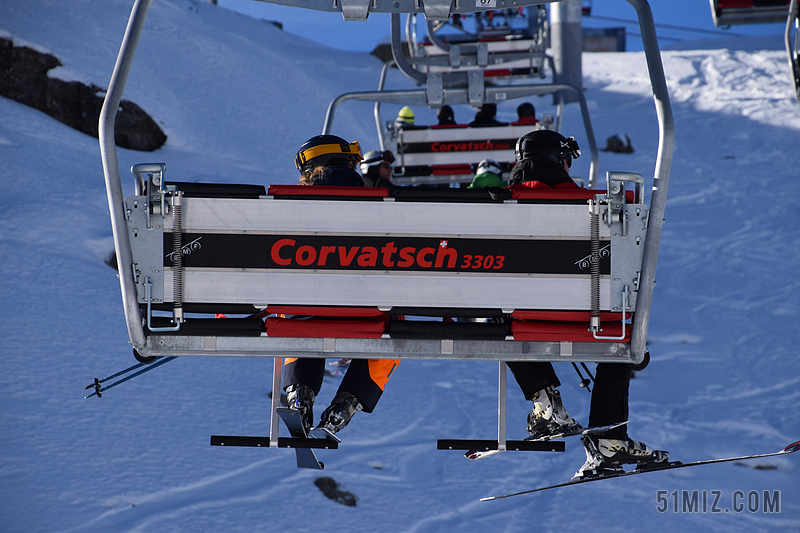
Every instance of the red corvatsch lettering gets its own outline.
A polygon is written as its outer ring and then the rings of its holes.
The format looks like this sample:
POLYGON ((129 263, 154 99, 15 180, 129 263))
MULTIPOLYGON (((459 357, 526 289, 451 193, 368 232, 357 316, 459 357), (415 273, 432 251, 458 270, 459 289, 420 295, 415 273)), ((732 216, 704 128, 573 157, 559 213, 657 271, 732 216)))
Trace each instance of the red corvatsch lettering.
POLYGON ((431 144, 431 152, 450 152, 473 151, 494 150, 499 148, 492 140, 477 142, 473 141, 461 142, 435 142, 431 144))
POLYGON ((380 259, 380 266, 387 268, 409 268, 415 265, 425 269, 457 268, 475 270, 497 270, 502 268, 506 257, 502 256, 463 255, 463 264, 458 265, 460 256, 456 249, 448 246, 448 241, 442 240, 437 248, 429 247, 418 248, 408 246, 398 249, 393 240, 378 248, 371 246, 337 246, 327 245, 317 248, 306 244, 297 246, 297 240, 285 238, 276 241, 270 251, 270 256, 274 264, 285 267, 298 266, 307 267, 312 266, 347 267, 356 266, 366 268, 376 268, 380 259), (338 265, 329 263, 338 260, 338 265))

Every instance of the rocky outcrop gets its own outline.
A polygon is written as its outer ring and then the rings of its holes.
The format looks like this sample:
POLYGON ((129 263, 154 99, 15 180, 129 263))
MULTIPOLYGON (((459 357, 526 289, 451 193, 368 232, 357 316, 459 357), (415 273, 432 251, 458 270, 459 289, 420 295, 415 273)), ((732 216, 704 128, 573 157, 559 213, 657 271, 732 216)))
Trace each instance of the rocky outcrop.
MULTIPOLYGON (((39 110, 77 130, 97 138, 99 117, 105 93, 104 89, 95 85, 87 85, 80 82, 54 79, 47 76, 48 70, 63 65, 57 57, 22 46, 14 46, 12 40, 0 38, 0 95, 39 110)), ((118 147, 151 152, 161 147, 166 141, 167 137, 153 119, 136 104, 127 100, 122 100, 117 111, 115 127, 115 142, 118 147)))

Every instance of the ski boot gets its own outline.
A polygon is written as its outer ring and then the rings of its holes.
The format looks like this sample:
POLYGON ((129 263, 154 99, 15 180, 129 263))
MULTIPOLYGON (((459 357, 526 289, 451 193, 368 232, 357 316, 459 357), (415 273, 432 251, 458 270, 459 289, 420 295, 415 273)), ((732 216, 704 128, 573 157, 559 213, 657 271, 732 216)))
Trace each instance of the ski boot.
POLYGON ((528 425, 527 429, 533 439, 541 438, 574 430, 581 428, 580 424, 572 418, 562 404, 559 391, 555 387, 551 386, 536 392, 532 399, 534 406, 528 417, 528 425))
POLYGON ((306 433, 307 434, 313 423, 313 406, 315 398, 315 392, 310 388, 300 384, 286 386, 285 390, 287 394, 287 408, 301 411, 301 416, 306 433))
POLYGON ((649 465, 668 462, 669 455, 667 451, 653 450, 644 443, 627 439, 607 439, 595 437, 591 435, 584 435, 581 439, 585 449, 587 459, 583 466, 578 470, 572 479, 576 480, 591 477, 601 477, 606 475, 624 473, 622 464, 636 464, 638 469, 645 468, 649 465))
POLYGON ((353 395, 347 392, 338 392, 332 401, 331 405, 322 413, 321 420, 318 427, 330 435, 333 435, 346 426, 356 412, 361 411, 362 407, 357 398, 353 395))

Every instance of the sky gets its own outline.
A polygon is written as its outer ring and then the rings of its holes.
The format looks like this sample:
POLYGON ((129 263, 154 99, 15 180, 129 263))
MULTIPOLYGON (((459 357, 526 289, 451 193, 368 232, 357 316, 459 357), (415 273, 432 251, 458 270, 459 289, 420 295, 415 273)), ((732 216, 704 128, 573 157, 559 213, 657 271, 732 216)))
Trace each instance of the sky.
MULTIPOLYGON (((220 6, 261 18, 283 22, 285 30, 336 48, 358 51, 371 51, 379 41, 389 36, 389 16, 385 14, 372 14, 367 22, 347 23, 337 14, 298 9, 252 0, 217 0, 220 6)), ((710 3, 706 0, 655 0, 650 3, 654 16, 662 46, 666 47, 680 40, 719 37, 729 37, 733 34, 750 35, 774 35, 783 33, 786 24, 753 24, 733 26, 727 29, 715 28, 711 14, 710 3), (686 28, 698 31, 688 31, 680 28, 686 28)), ((625 27, 628 34, 628 50, 641 50, 640 38, 634 34, 639 33, 634 9, 625 0, 592 0, 592 16, 582 22, 588 27, 625 27), (599 17, 631 21, 606 20, 599 17)))
MULTIPOLYGON (((104 263, 113 248, 98 141, 21 104, 0 97, 0 357, 0 528, 5 533, 274 533, 331 533, 558 532, 680 531, 686 533, 795 533, 800 530, 799 455, 646 474, 491 502, 479 498, 567 481, 586 459, 578 439, 567 440, 565 453, 506 452, 480 461, 467 461, 460 452, 436 450, 436 439, 491 439, 497 430, 497 363, 488 361, 402 361, 374 413, 359 413, 343 431, 340 449, 319 452, 325 471, 297 470, 293 450, 210 447, 210 435, 268 435, 273 359, 258 357, 182 357, 91 399, 84 386, 133 365, 116 273, 104 263), (780 513, 733 511, 736 494, 763 496, 781 493, 780 513), (313 483, 326 475, 357 497, 357 507, 345 507, 326 498, 313 483), (672 503, 694 493, 720 496, 721 513, 685 511, 672 503), (660 513, 658 496, 665 490, 669 507, 660 513)), ((799 217, 800 103, 793 98, 785 52, 768 38, 743 48, 737 38, 712 49, 669 50, 662 54, 675 120, 676 139, 648 338, 651 362, 631 383, 629 435, 684 462, 777 451, 800 438, 800 347, 799 217)), ((248 17, 195 0, 154 0, 124 96, 149 113, 169 136, 166 145, 153 153, 118 149, 124 191, 133 192, 132 164, 164 162, 167 181, 269 184, 298 181, 292 159, 301 143, 319 132, 328 103, 341 93, 375 87, 382 65, 365 51, 344 54, 248 17)), ((63 64, 48 75, 107 87, 131 7, 131 0, 7 0, 0 3, 0 37, 57 56, 63 64)), ((658 141, 654 104, 642 53, 584 54, 584 88, 598 143, 620 132, 630 135, 634 154, 600 153, 599 169, 642 173, 650 190, 658 141)), ((369 148, 377 141, 371 106, 352 104, 337 112, 336 132, 369 148)), ((562 398, 571 415, 586 425, 591 398, 568 363, 556 363, 562 398)), ((522 439, 531 407, 508 376, 508 439, 522 439)), ((563 129, 586 143, 580 111, 568 104, 563 129)), ((317 414, 330 402, 342 377, 330 375, 317 401, 317 414)), ((576 178, 587 176, 586 157, 579 158, 570 170, 576 178)), ((514 116, 515 104, 500 104, 501 120, 514 116)))

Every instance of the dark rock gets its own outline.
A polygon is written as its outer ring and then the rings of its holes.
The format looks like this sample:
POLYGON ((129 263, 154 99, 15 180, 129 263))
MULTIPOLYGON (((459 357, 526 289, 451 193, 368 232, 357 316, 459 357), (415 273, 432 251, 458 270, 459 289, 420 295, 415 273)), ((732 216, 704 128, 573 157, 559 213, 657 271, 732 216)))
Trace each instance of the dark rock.
MULTIPOLYGON (((98 122, 105 92, 103 88, 74 81, 69 82, 48 77, 47 72, 51 69, 62 65, 59 59, 49 54, 42 53, 27 47, 14 47, 12 40, 0 38, 0 95, 39 110, 75 129, 93 137, 98 138, 98 122)), ((166 141, 167 137, 151 117, 136 104, 127 100, 122 100, 116 114, 115 131, 115 142, 119 147, 143 151, 152 151, 161 147, 166 141)))
POLYGON ((618 134, 607 138, 607 147, 602 150, 617 153, 633 153, 634 151, 630 138, 625 134, 618 134))
POLYGON ((349 492, 339 490, 337 482, 328 476, 315 479, 314 483, 326 497, 339 503, 346 506, 356 506, 357 497, 349 492))

